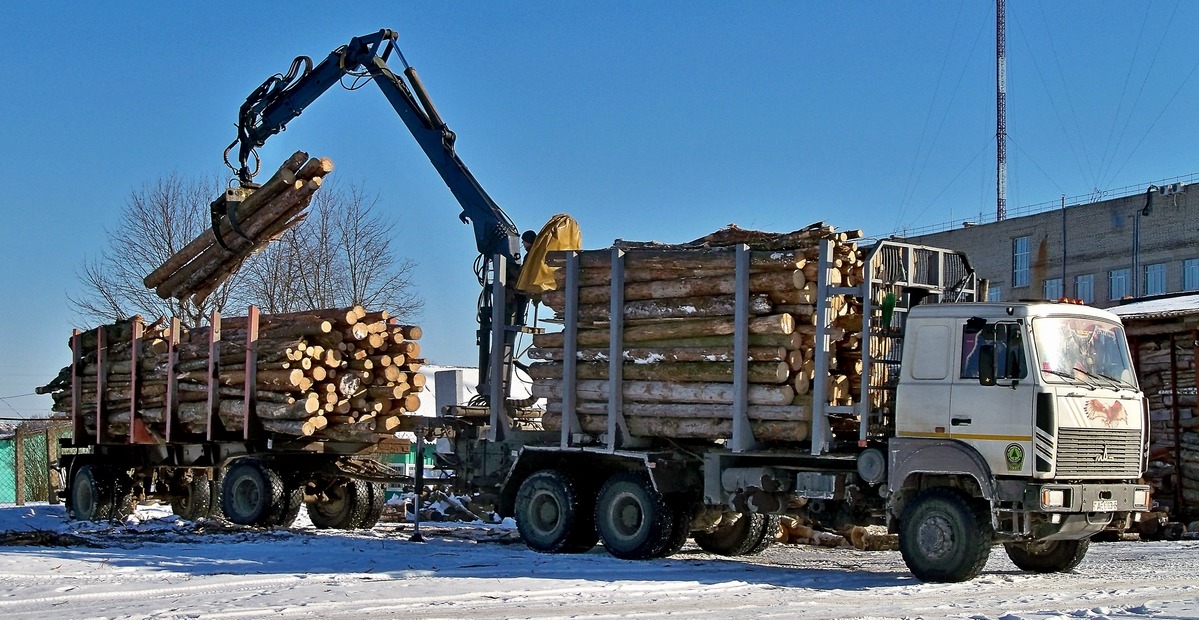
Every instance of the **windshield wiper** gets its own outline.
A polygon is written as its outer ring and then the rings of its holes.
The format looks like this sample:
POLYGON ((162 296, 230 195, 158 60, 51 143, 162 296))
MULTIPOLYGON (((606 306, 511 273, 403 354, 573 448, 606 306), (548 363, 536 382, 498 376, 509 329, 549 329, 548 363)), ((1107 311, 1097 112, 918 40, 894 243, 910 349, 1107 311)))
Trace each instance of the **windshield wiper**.
POLYGON ((1137 391, 1137 387, 1130 383, 1103 373, 1098 373, 1099 376, 1111 382, 1120 389, 1126 389, 1135 392, 1137 391))
POLYGON ((1135 391, 1132 387, 1120 380, 1102 373, 1093 373, 1084 369, 1076 368, 1075 370, 1089 377, 1096 379, 1101 379, 1106 381, 1117 389, 1131 389, 1135 391))
MULTIPOLYGON (((1043 372, 1051 374, 1071 380, 1071 382, 1075 382, 1080 383, 1094 389, 1100 387, 1096 384, 1079 377, 1073 372, 1059 371, 1061 370, 1041 368, 1043 372)), ((1086 376, 1091 374, 1081 370, 1086 376)))

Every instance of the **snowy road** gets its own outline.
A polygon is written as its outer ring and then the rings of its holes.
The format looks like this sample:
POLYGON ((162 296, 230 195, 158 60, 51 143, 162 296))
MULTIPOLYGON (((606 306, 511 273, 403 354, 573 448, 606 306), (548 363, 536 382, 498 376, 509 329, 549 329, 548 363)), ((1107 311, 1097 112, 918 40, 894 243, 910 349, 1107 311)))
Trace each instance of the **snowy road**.
POLYGON ((1097 543, 1075 573, 1047 576, 1020 573, 997 548, 982 577, 964 584, 923 584, 909 576, 898 553, 778 546, 755 558, 732 560, 706 554, 691 545, 670 559, 640 562, 617 561, 599 549, 575 557, 533 554, 521 545, 471 541, 480 528, 425 528, 427 543, 409 543, 410 530, 381 526, 367 533, 325 532, 303 527, 285 531, 194 534, 186 523, 168 519, 107 531, 66 526, 57 507, 0 508, 0 530, 72 531, 102 543, 104 547, 0 547, 0 618, 307 618, 692 618, 963 618, 1016 620, 1022 618, 1199 618, 1199 542, 1097 543))

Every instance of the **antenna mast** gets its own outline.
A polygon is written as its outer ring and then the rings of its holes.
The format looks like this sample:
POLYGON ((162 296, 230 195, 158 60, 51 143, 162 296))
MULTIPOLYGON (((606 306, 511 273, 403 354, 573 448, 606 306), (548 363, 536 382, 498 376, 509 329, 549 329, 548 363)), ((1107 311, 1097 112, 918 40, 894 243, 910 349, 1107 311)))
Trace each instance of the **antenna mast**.
POLYGON ((997 129, 996 133, 997 143, 997 200, 996 221, 1003 221, 1006 217, 1007 156, 1006 107, 1006 15, 1005 0, 996 0, 996 77, 997 129))

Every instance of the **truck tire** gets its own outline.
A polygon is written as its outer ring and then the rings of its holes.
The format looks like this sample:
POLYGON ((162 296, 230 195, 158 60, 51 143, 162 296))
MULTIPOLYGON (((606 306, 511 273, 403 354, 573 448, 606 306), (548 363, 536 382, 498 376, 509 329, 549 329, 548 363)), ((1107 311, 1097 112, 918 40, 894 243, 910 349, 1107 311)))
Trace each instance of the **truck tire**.
POLYGON ((670 545, 674 531, 675 513, 645 475, 631 472, 616 473, 603 484, 598 495, 595 510, 595 522, 599 537, 610 554, 621 559, 646 559, 660 556, 670 545))
POLYGON ((212 476, 209 481, 210 493, 209 512, 207 516, 214 519, 228 520, 224 513, 222 503, 222 493, 225 468, 215 467, 213 470, 212 476))
POLYGON ((747 512, 742 512, 738 518, 730 524, 723 521, 710 531, 695 532, 694 538, 698 546, 706 552, 731 557, 757 554, 769 547, 775 540, 779 525, 779 516, 747 512))
POLYGON ((293 525, 304 505, 304 488, 297 483, 284 480, 283 493, 279 505, 273 507, 267 526, 286 528, 293 525))
POLYGON ((211 481, 207 473, 200 470, 194 470, 189 481, 184 481, 182 475, 173 489, 174 495, 171 501, 171 506, 175 515, 190 521, 210 516, 213 490, 211 481))
POLYGON ((379 522, 386 504, 386 484, 377 482, 363 482, 368 485, 370 502, 368 510, 357 527, 364 529, 371 529, 379 522))
POLYGON ((674 514, 671 538, 666 546, 657 557, 669 557, 679 552, 685 545, 687 540, 691 533, 691 526, 696 510, 696 503, 680 500, 674 505, 674 514))
POLYGON ((594 547, 598 539, 590 506, 583 500, 569 477, 559 470, 547 469, 535 472, 523 481, 516 496, 516 515, 517 527, 522 539, 530 549, 542 553, 583 553, 594 547))
POLYGON ((1005 543, 1004 546, 1008 556, 1017 567, 1026 571, 1042 573, 1068 572, 1075 568, 1084 558, 1089 547, 1089 538, 1080 540, 1059 540, 1025 543, 1005 543))
POLYGON ((290 501, 292 494, 286 494, 282 478, 269 465, 260 460, 242 458, 233 463, 225 473, 222 486, 221 499, 222 510, 229 521, 242 525, 270 526, 277 525, 284 513, 290 506, 290 502, 284 504, 285 494, 290 501))
POLYGON ((899 529, 899 545, 902 556, 911 573, 922 581, 937 582, 961 582, 971 579, 980 573, 989 557, 993 536, 990 520, 981 509, 974 509, 965 497, 949 489, 930 489, 921 492, 912 499, 904 510, 899 529))
POLYGON ((70 482, 67 507, 69 516, 73 519, 84 521, 103 521, 115 518, 115 501, 116 497, 115 472, 106 466, 86 464, 76 470, 70 482))
POLYGON ((343 483, 334 485, 326 491, 327 500, 308 504, 307 510, 310 520, 319 529, 354 529, 362 526, 371 507, 371 490, 368 482, 351 479, 343 483))

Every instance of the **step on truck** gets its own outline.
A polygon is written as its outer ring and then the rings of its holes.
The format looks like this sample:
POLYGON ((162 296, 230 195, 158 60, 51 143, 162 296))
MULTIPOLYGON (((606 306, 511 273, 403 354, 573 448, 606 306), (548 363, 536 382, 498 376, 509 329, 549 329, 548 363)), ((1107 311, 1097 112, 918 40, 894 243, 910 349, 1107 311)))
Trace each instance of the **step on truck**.
POLYGON ((813 342, 810 377, 829 377, 840 340, 860 341, 860 387, 834 398, 832 382, 812 380, 809 398, 787 415, 807 424, 803 439, 782 441, 761 422, 769 410, 749 402, 748 359, 755 338, 750 331, 750 250, 745 244, 727 251, 736 279, 731 392, 708 403, 693 400, 671 416, 718 416, 709 437, 680 437, 677 428, 645 424, 652 409, 639 402, 643 383, 624 377, 639 369, 620 362, 636 344, 622 343, 623 324, 624 265, 636 263, 638 249, 607 251, 611 307, 606 356, 580 345, 579 297, 581 265, 594 264, 595 252, 567 253, 562 260, 564 307, 560 378, 536 380, 550 398, 542 421, 526 409, 493 405, 484 411, 445 407, 445 423, 456 431, 438 456, 477 488, 493 493, 501 514, 515 517, 526 545, 546 553, 582 553, 600 542, 614 556, 635 559, 670 556, 691 536, 704 550, 730 555, 756 552, 773 540, 778 515, 793 514, 833 530, 852 525, 884 525, 895 535, 907 567, 921 581, 967 581, 980 573, 997 543, 1020 569, 1037 572, 1070 571, 1084 558, 1091 536, 1114 522, 1131 522, 1150 507, 1149 486, 1141 483, 1147 455, 1146 411, 1119 318, 1103 310, 1061 302, 977 303, 973 271, 962 253, 889 241, 880 242, 862 253, 859 279, 835 277, 835 244, 823 239, 815 256, 813 342), (601 383, 603 403, 595 403, 594 381, 578 377, 589 359, 607 359, 612 379, 601 383), (846 304, 862 317, 855 328, 842 331, 846 304))

